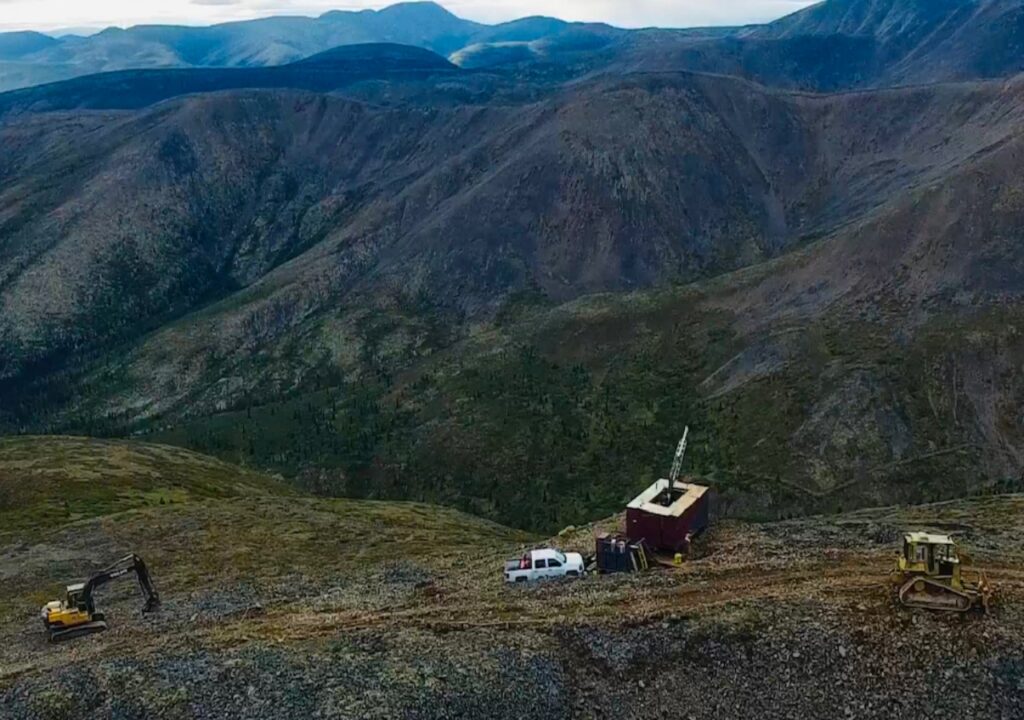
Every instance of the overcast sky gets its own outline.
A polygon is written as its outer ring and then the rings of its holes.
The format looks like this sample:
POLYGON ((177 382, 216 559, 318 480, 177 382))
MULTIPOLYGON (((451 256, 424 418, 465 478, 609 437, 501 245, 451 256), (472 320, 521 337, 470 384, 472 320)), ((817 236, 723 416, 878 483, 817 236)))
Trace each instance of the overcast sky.
MULTIPOLYGON (((58 28, 156 23, 208 24, 216 22, 284 14, 316 15, 331 9, 380 8, 394 3, 382 0, 0 0, 0 28, 53 30, 58 28)), ((571 20, 602 21, 625 27, 658 26, 682 27, 760 22, 773 19, 811 4, 808 0, 441 0, 441 4, 462 17, 484 22, 498 22, 528 15, 544 14, 571 20)))

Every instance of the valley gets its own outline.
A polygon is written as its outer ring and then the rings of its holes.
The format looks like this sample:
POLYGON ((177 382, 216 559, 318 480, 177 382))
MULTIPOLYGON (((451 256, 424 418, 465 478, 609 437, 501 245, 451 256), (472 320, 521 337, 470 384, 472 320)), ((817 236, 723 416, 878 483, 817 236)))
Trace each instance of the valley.
POLYGON ((5 122, 6 170, 0 373, 7 397, 0 418, 8 429, 95 435, 145 434, 284 473, 306 487, 333 494, 440 502, 543 533, 612 511, 651 475, 686 419, 701 430, 698 471, 716 479, 737 514, 764 519, 890 502, 930 502, 979 488, 1019 489, 1021 436, 1013 412, 1020 274, 1015 255, 1021 86, 1017 80, 818 96, 753 86, 744 81, 682 73, 596 79, 508 105, 376 105, 372 101, 287 91, 198 94, 137 110, 30 112, 5 122), (766 397, 784 397, 782 421, 756 416, 766 397), (502 481, 525 461, 536 464, 529 487, 502 481), (546 497, 573 500, 555 517, 536 516, 546 497), (417 467, 413 480, 398 478, 398 467, 417 467))

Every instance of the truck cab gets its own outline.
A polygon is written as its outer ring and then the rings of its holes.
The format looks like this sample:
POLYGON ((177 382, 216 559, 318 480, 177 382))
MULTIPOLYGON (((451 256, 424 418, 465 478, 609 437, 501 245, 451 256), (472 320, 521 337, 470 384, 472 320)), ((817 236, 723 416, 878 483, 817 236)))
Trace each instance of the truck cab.
POLYGON ((578 577, 585 573, 583 557, 577 553, 564 553, 551 548, 527 551, 520 559, 506 562, 504 575, 507 582, 526 582, 549 578, 570 577, 578 577))

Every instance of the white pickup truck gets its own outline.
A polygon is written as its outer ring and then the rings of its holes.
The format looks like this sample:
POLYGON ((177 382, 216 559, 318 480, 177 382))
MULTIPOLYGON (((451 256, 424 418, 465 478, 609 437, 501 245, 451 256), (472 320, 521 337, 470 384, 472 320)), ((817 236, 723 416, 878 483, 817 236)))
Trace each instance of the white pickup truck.
POLYGON ((505 577, 507 582, 525 582, 548 578, 556 578, 568 576, 581 576, 585 573, 583 557, 577 553, 565 553, 548 548, 526 552, 520 559, 506 562, 505 567, 505 577))

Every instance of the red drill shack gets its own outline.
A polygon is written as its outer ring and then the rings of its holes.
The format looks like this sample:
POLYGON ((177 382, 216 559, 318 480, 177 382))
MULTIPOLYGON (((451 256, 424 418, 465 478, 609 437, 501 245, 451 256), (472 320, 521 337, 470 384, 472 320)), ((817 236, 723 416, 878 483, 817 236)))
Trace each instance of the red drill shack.
POLYGON ((670 480, 660 479, 627 505, 626 522, 626 535, 632 542, 644 540, 652 549, 679 552, 687 547, 689 538, 707 527, 709 520, 709 487, 679 482, 669 491, 670 480))

